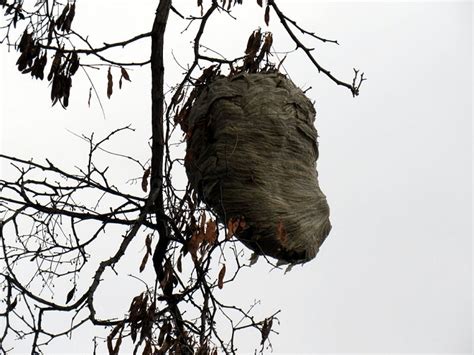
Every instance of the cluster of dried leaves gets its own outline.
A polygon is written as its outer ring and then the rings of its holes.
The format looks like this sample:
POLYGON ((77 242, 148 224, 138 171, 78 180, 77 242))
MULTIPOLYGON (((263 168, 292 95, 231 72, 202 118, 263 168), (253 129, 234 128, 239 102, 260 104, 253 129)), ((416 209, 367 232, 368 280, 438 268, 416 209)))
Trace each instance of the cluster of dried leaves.
MULTIPOLYGON (((60 15, 55 19, 52 17, 42 17, 41 24, 46 30, 39 33, 33 29, 29 30, 27 25, 16 48, 21 53, 17 61, 18 70, 24 74, 30 73, 33 78, 43 80, 45 70, 48 60, 49 47, 53 40, 66 33, 70 32, 73 19, 75 15, 75 2, 71 5, 67 3, 60 15)), ((72 85, 72 77, 77 71, 80 65, 78 54, 74 51, 64 51, 62 47, 57 47, 55 51, 47 78, 51 83, 51 99, 54 105, 59 101, 63 107, 67 107, 69 103, 70 90, 72 85)), ((17 20, 14 18, 26 19, 21 2, 15 2, 7 7, 5 16, 10 15, 14 10, 13 17, 13 23, 16 27, 17 20)))
MULTIPOLYGON (((271 61, 271 51, 273 40, 273 36, 271 32, 262 32, 260 28, 251 33, 248 39, 243 59, 237 59, 229 63, 229 70, 227 74, 228 77, 233 77, 243 73, 265 73, 278 72, 282 63, 285 58, 277 65, 271 61)), ((201 75, 192 83, 192 88, 188 94, 184 87, 174 92, 171 101, 171 107, 175 107, 174 123, 180 125, 182 131, 186 133, 186 138, 190 137, 192 133, 189 129, 187 119, 195 101, 210 82, 217 78, 222 77, 222 63, 219 64, 212 64, 203 70, 201 75)), ((184 159, 193 159, 188 154, 184 159)))
POLYGON ((0 0, 0 4, 4 9, 6 6, 6 10, 4 14, 6 16, 11 16, 12 23, 14 28, 16 28, 16 26, 19 20, 24 20, 25 18, 25 14, 24 16, 21 2, 14 2, 10 4, 8 4, 7 0, 0 0))
MULTIPOLYGON (((109 100, 113 93, 113 76, 111 71, 112 67, 110 65, 107 74, 107 98, 108 96, 109 100)), ((120 67, 119 90, 120 89, 122 88, 123 79, 130 82, 131 80, 129 75, 127 71, 124 67, 120 67)))

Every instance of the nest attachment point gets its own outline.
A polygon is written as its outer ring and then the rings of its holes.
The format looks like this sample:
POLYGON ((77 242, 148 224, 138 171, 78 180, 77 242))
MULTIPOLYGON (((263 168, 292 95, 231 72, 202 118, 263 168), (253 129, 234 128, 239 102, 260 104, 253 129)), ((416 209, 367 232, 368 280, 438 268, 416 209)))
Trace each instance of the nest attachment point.
POLYGON ((186 119, 188 137, 185 164, 190 183, 204 203, 218 215, 236 237, 257 254, 270 256, 287 263, 301 263, 313 259, 330 231, 329 208, 325 196, 319 187, 316 166, 318 155, 317 132, 314 127, 315 111, 311 101, 288 78, 278 73, 246 73, 231 77, 220 77, 207 84, 196 99, 186 119))

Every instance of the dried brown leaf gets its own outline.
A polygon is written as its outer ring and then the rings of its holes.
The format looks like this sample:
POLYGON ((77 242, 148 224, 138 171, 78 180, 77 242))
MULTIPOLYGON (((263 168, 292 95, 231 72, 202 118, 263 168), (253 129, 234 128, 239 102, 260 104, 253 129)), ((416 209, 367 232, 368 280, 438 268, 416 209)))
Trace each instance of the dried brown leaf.
POLYGON ((160 285, 163 291, 164 296, 172 296, 173 290, 175 286, 176 279, 174 275, 174 270, 172 265, 170 259, 167 259, 164 266, 164 276, 161 282, 160 281, 160 285))
POLYGON ((251 266, 255 264, 258 260, 259 259, 259 255, 257 253, 253 252, 249 260, 250 262, 249 266, 251 266))
POLYGON ((50 23, 50 25, 48 29, 47 45, 49 46, 52 42, 54 29, 55 25, 55 22, 53 18, 50 23))
POLYGON ((89 90, 88 101, 88 107, 90 107, 92 92, 92 88, 91 86, 89 90))
POLYGON ((148 258, 149 255, 147 251, 144 256, 140 265, 139 270, 140 274, 143 271, 146 265, 148 258))
POLYGON ((53 77, 58 71, 60 66, 62 54, 60 50, 57 50, 54 57, 53 61, 51 65, 50 71, 47 78, 49 82, 50 81, 51 81, 53 77))
POLYGON ((70 26, 75 16, 75 1, 71 6, 70 10, 67 16, 67 20, 69 23, 69 28, 70 30, 70 26))
POLYGON ((141 185, 144 192, 147 192, 148 188, 148 180, 151 170, 150 168, 147 168, 144 172, 142 179, 141 185))
POLYGON ((271 33, 269 31, 265 36, 264 42, 261 49, 261 53, 264 54, 269 54, 270 52, 273 41, 273 38, 271 33))
POLYGON ((267 5, 265 11, 264 19, 267 26, 269 25, 270 15, 270 7, 271 6, 267 5))
POLYGON ((144 294, 143 292, 139 295, 134 297, 132 300, 129 310, 129 314, 130 318, 132 318, 136 317, 137 312, 141 306, 142 302, 143 304, 143 298, 144 294))
POLYGON ((177 261, 177 269, 181 274, 182 270, 182 255, 180 254, 177 261))
POLYGON ((69 101, 70 89, 72 85, 72 81, 71 77, 67 76, 69 77, 63 77, 64 85, 63 83, 64 88, 63 97, 63 106, 66 107, 68 106, 69 101))
POLYGON ((272 318, 268 318, 264 320, 264 323, 261 332, 262 337, 261 344, 262 346, 264 343, 267 339, 270 333, 273 321, 273 319, 272 318))
POLYGON ((150 255, 152 255, 152 250, 151 245, 152 241, 151 234, 148 234, 145 240, 145 247, 146 245, 147 253, 150 255))
POLYGON ((254 56, 260 47, 261 33, 260 29, 258 29, 251 34, 248 40, 247 45, 245 52, 245 54, 249 55, 250 56, 254 56))
POLYGON ((70 60, 70 64, 69 71, 71 76, 75 74, 77 71, 79 67, 80 61, 79 63, 79 58, 76 52, 74 52, 70 60))
POLYGON ((107 75, 107 96, 110 100, 110 98, 113 92, 113 78, 111 72, 111 67, 109 67, 107 75))
POLYGON ((55 22, 56 27, 58 30, 62 30, 64 25, 65 19, 66 21, 66 16, 69 10, 69 2, 63 9, 63 10, 60 16, 56 19, 56 24, 55 22))
POLYGON ((66 304, 70 302, 72 299, 76 291, 76 287, 74 286, 68 293, 66 297, 66 304))
POLYGON ((124 79, 130 82, 131 80, 128 73, 125 68, 121 67, 121 74, 124 79))
POLYGON ((215 221, 209 220, 206 225, 205 240, 208 243, 212 245, 213 244, 214 244, 217 238, 217 224, 215 221))
POLYGON ((204 239, 204 234, 199 232, 195 232, 197 233, 194 233, 190 240, 188 240, 187 245, 187 249, 190 253, 194 262, 197 262, 198 258, 197 257, 197 252, 201 244, 204 239))
POLYGON ((226 266, 224 263, 219 273, 218 278, 218 285, 219 289, 222 289, 223 287, 224 282, 224 278, 226 271, 226 266))

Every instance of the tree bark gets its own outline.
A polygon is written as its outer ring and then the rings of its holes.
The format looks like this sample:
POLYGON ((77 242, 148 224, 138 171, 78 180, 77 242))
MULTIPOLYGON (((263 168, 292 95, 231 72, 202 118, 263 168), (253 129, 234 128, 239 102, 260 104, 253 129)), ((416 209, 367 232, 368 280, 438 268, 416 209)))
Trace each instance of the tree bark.
MULTIPOLYGON (((163 185, 163 172, 164 150, 165 143, 164 130, 164 61, 163 57, 164 51, 164 35, 168 19, 169 12, 171 8, 171 0, 160 0, 156 13, 152 31, 151 56, 151 61, 152 83, 151 87, 152 103, 152 154, 151 163, 150 192, 151 196, 156 196, 153 207, 153 212, 155 213, 158 227, 159 239, 153 255, 153 264, 159 282, 163 281, 164 271, 163 265, 170 240, 168 225, 165 216, 163 185), (158 190, 158 194, 154 193, 158 190)), ((187 355, 193 354, 194 351, 188 341, 184 328, 181 313, 177 305, 173 300, 168 300, 181 343, 180 349, 182 354, 187 355)))
POLYGON ((159 236, 159 240, 153 256, 153 263, 159 282, 163 277, 163 264, 164 258, 169 241, 168 229, 166 221, 164 217, 165 213, 164 207, 163 184, 164 135, 164 61, 163 57, 164 39, 164 35, 171 6, 171 0, 160 0, 153 25, 151 40, 151 65, 152 83, 151 87, 152 105, 152 154, 151 163, 150 194, 159 189, 159 191, 154 202, 154 210, 157 220, 159 236))

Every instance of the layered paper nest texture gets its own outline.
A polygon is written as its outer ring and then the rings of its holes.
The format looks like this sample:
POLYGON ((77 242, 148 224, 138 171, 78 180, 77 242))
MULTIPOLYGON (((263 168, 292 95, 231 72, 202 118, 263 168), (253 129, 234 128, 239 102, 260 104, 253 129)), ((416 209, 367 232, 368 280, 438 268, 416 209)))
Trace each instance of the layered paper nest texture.
POLYGON ((283 75, 277 73, 241 74, 232 78, 224 77, 216 79, 204 88, 196 100, 187 119, 188 133, 187 152, 185 162, 186 170, 192 186, 198 193, 200 197, 219 217, 226 225, 230 219, 242 221, 235 235, 247 246, 257 253, 269 256, 288 263, 302 263, 314 258, 330 230, 329 209, 326 199, 319 186, 316 165, 318 155, 317 132, 314 126, 315 111, 311 102, 299 88, 283 75))

